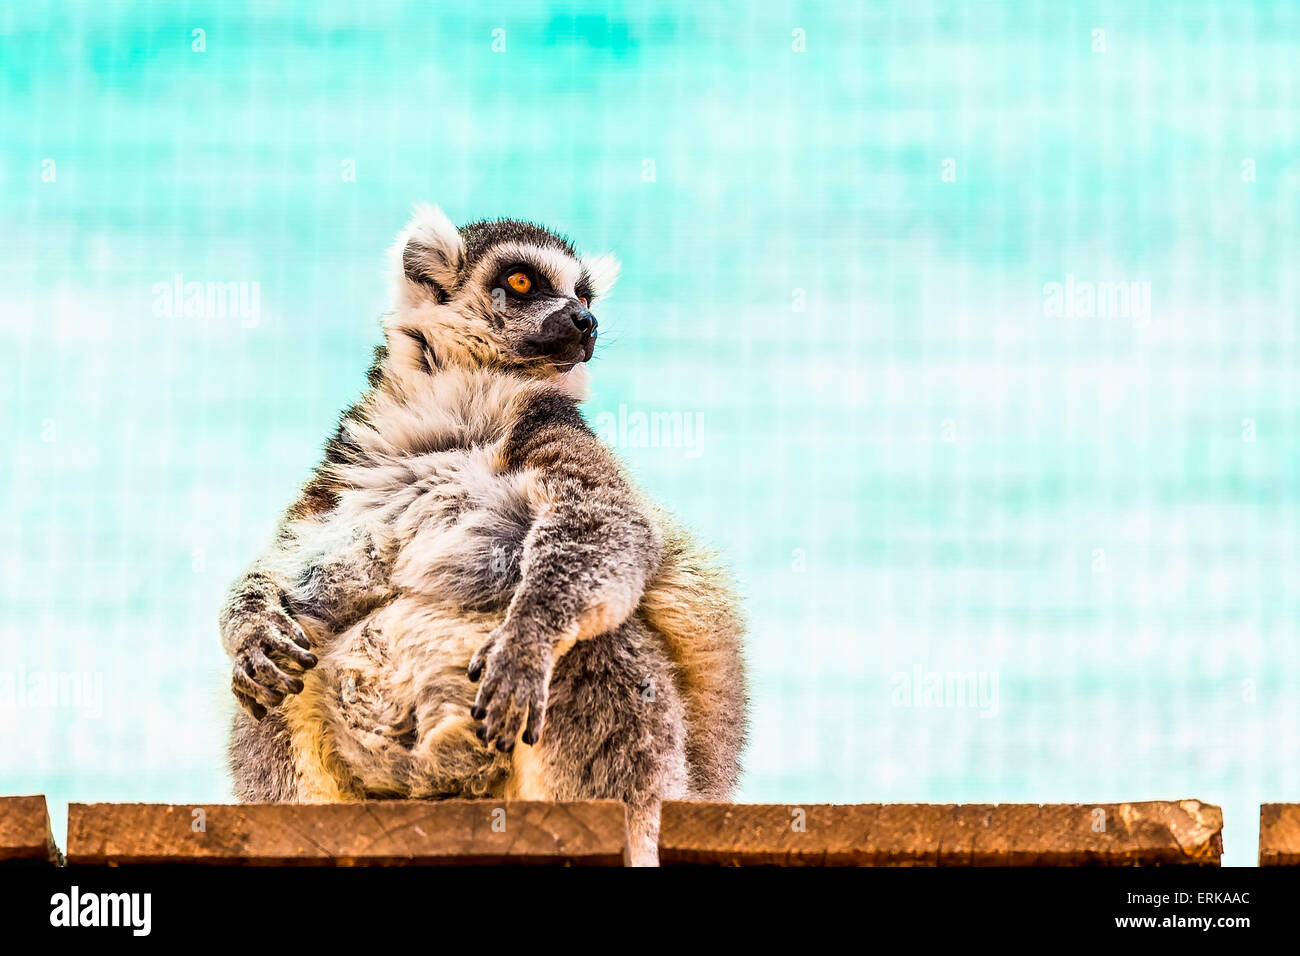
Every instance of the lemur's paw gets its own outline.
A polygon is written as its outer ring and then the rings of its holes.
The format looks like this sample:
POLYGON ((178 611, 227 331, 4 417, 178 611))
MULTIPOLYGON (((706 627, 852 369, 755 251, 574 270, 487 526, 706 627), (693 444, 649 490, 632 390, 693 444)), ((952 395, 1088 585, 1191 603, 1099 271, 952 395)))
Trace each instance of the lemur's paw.
POLYGON ((531 745, 539 741, 544 721, 548 689, 553 665, 550 652, 541 641, 532 640, 502 627, 497 630, 472 658, 467 672, 471 681, 483 680, 470 715, 482 723, 477 732, 480 740, 504 753, 511 753, 522 726, 524 743, 531 745))
POLYGON ((310 651, 310 643, 304 631, 282 608, 268 606, 263 612, 247 622, 234 644, 232 690, 239 703, 258 721, 264 718, 268 708, 280 704, 287 695, 302 692, 304 684, 300 676, 317 664, 317 656, 310 651))

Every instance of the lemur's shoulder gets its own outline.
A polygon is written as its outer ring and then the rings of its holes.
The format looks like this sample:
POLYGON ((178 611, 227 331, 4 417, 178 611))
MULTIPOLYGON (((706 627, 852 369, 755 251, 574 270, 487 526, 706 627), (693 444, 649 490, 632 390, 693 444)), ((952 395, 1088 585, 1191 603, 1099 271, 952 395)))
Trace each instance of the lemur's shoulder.
POLYGON ((591 443, 599 441, 581 414, 577 399, 560 388, 550 386, 535 389, 521 399, 514 411, 502 451, 502 464, 507 469, 517 468, 528 462, 535 462, 539 455, 568 451, 573 452, 591 448, 591 443))

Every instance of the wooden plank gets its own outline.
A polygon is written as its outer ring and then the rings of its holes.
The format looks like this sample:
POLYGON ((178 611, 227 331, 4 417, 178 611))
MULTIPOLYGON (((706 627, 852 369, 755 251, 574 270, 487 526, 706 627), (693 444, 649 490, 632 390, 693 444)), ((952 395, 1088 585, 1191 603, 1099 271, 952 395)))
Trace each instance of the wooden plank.
POLYGON ((1300 866, 1300 804, 1263 804, 1261 808, 1258 865, 1263 866, 1300 866))
POLYGON ((626 808, 618 801, 566 802, 384 801, 324 805, 224 805, 72 804, 69 810, 68 865, 188 864, 349 866, 354 865, 468 865, 529 864, 623 866, 627 858, 626 808))
POLYGON ((0 797, 0 863, 52 864, 57 865, 60 861, 59 851, 54 841, 45 798, 38 796, 0 797))
POLYGON ((1219 865, 1222 849, 1222 813, 1217 806, 1189 801, 1088 805, 739 805, 693 802, 670 802, 663 807, 659 844, 660 862, 665 865, 725 865, 846 866, 865 865, 1064 866, 1089 865, 1219 865))

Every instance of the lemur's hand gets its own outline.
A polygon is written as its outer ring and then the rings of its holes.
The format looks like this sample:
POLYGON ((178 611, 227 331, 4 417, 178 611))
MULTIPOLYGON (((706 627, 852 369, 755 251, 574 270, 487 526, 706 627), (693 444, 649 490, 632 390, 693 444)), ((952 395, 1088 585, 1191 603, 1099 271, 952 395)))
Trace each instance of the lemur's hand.
POLYGON ((514 626, 504 624, 497 628, 471 659, 467 675, 472 682, 484 678, 471 712, 472 718, 483 722, 477 733, 480 739, 504 753, 512 752, 520 727, 524 728, 522 739, 528 745, 536 744, 540 737, 544 721, 548 690, 554 664, 551 648, 547 642, 514 626))
POLYGON ((226 624, 233 631, 226 640, 233 657, 232 691, 241 705, 257 720, 264 719, 268 707, 279 705, 287 695, 302 692, 304 685, 300 675, 317 664, 317 657, 311 652, 308 637, 279 602, 269 598, 250 608, 242 608, 226 624))

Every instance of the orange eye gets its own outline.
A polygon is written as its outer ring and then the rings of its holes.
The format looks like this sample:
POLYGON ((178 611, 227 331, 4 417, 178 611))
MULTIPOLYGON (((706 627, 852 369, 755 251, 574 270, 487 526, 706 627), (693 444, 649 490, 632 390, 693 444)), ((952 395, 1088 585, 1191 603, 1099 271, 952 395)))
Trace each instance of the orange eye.
POLYGON ((533 284, 531 278, 525 273, 521 271, 512 274, 506 279, 509 286, 516 292, 522 294, 528 293, 532 288, 533 284))

